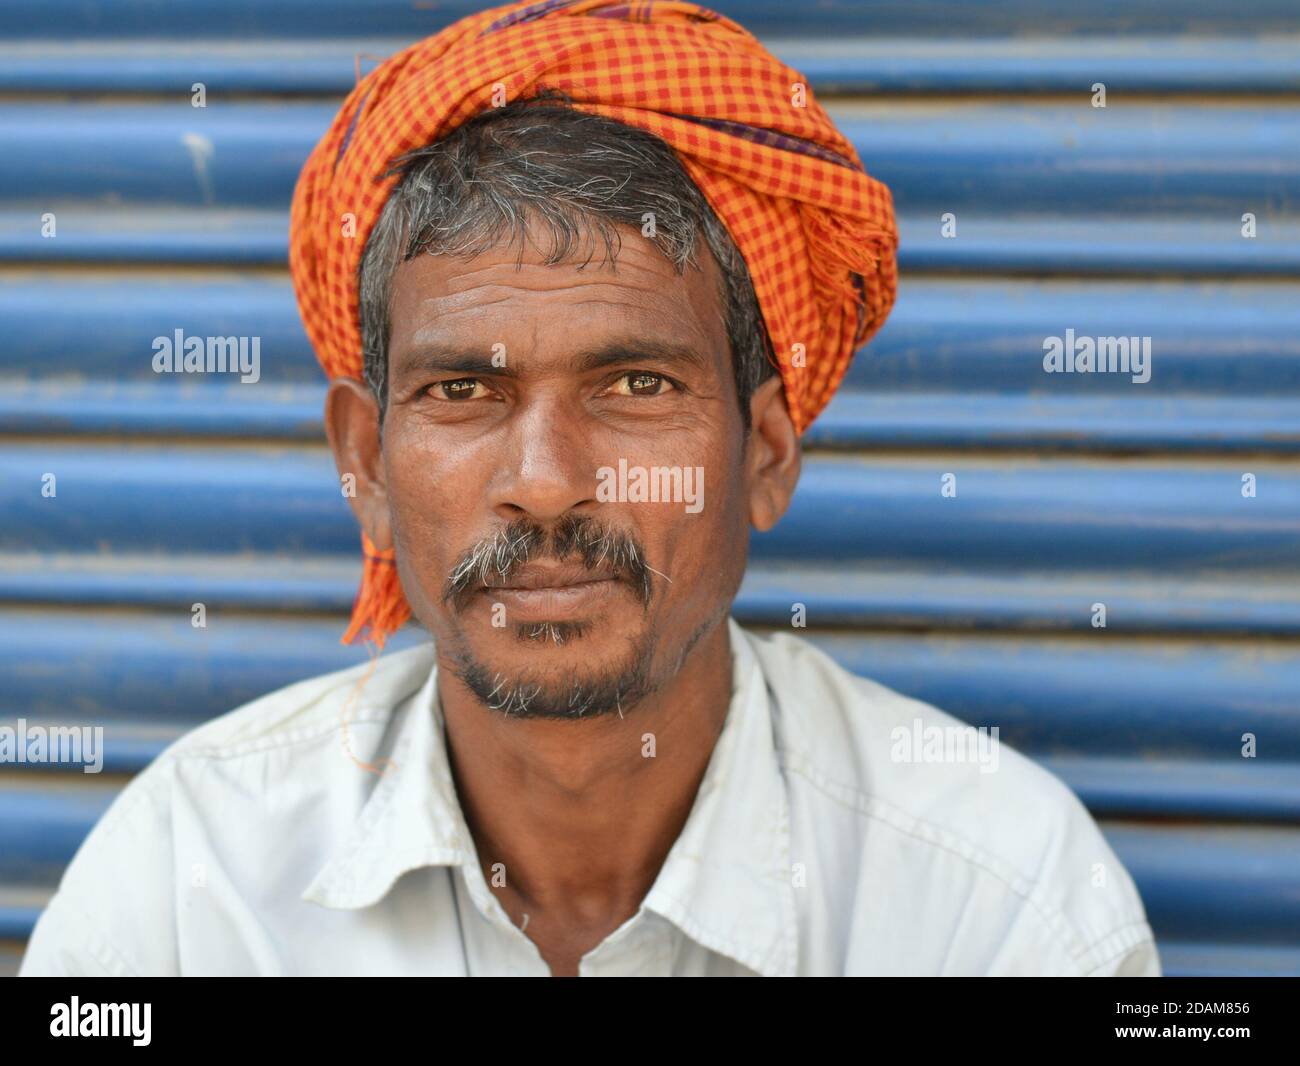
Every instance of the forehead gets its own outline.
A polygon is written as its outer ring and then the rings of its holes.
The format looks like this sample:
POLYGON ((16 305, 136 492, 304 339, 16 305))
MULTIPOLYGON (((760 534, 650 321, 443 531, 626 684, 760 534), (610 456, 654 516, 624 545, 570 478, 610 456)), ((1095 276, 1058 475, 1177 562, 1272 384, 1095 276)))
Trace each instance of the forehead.
POLYGON ((545 261, 548 247, 530 235, 521 252, 519 243, 505 241, 470 259, 424 254, 400 264, 392 277, 389 320, 389 352, 391 371, 400 372, 402 355, 418 346, 446 344, 490 350, 495 343, 505 344, 510 352, 533 359, 563 359, 565 351, 605 337, 632 336, 691 347, 726 359, 729 350, 721 296, 721 274, 712 256, 701 242, 694 261, 680 275, 656 244, 634 228, 618 225, 614 260, 607 259, 603 240, 583 246, 571 258, 552 265, 545 261))

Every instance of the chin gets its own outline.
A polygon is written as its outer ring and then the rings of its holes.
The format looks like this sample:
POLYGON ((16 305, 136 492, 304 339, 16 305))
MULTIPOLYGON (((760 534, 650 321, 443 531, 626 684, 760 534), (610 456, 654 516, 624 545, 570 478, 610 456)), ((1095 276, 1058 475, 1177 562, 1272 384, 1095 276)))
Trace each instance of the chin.
POLYGON ((636 634, 619 633, 604 618, 588 621, 569 620, 521 623, 494 631, 492 639, 464 640, 461 653, 455 657, 455 674, 488 708, 512 717, 576 719, 627 713, 650 691, 650 668, 654 647, 647 631, 636 634))
POLYGON ((553 647, 558 649, 577 642, 590 641, 596 624, 593 620, 558 620, 533 623, 517 623, 512 627, 516 641, 523 646, 545 651, 553 647))

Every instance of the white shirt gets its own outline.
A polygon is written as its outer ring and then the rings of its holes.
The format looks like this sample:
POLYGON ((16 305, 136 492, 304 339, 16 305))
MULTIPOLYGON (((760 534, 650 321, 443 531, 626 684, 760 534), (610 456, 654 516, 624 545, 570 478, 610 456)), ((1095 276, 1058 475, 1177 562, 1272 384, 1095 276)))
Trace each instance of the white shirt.
MULTIPOLYGON (((581 959, 580 975, 1160 975, 1157 951, 1135 886, 1080 802, 1057 778, 1003 745, 995 762, 930 761, 904 759, 942 749, 910 742, 961 722, 844 670, 807 642, 786 634, 759 638, 730 621, 734 698, 687 821, 638 912, 581 959)), ((511 921, 485 881, 450 775, 431 644, 382 657, 352 710, 347 705, 366 666, 303 681, 216 719, 182 737, 126 787, 80 848, 33 933, 21 975, 549 975, 536 946, 511 921), (359 766, 389 758, 382 773, 359 766)), ((632 713, 629 728, 654 731, 632 713)))

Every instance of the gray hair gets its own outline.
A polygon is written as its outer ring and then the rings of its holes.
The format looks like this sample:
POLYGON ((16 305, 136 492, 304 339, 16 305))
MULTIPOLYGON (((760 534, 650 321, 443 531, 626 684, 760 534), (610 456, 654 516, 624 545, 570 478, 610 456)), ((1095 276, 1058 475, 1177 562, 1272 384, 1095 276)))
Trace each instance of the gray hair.
POLYGON ((775 372, 772 348, 745 261, 727 231, 667 143, 652 134, 602 116, 576 111, 562 92, 545 89, 535 97, 486 111, 457 128, 448 137, 400 157, 389 174, 401 173, 368 240, 358 272, 365 380, 379 404, 381 425, 385 413, 391 281, 398 264, 422 253, 470 258, 496 244, 506 229, 523 258, 527 223, 540 223, 553 239, 545 264, 554 265, 573 255, 581 237, 594 232, 604 241, 606 258, 613 263, 621 240, 615 222, 644 231, 646 213, 653 214, 652 239, 681 276, 687 264, 697 265, 695 254, 700 231, 722 274, 720 306, 730 344, 737 393, 745 433, 750 429, 749 403, 755 389, 775 372))

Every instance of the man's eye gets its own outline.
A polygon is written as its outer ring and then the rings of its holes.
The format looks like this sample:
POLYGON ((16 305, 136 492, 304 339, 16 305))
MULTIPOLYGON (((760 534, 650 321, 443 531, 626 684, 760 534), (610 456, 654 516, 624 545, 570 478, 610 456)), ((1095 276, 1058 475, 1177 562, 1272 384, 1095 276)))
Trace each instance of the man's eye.
POLYGON ((482 386, 478 380, 466 378, 436 383, 430 388, 435 397, 454 401, 471 399, 475 397, 476 393, 482 386))
POLYGON ((672 387, 669 380, 660 375, 647 372, 632 372, 622 375, 615 383, 615 391, 620 395, 643 396, 655 396, 667 391, 672 387))

